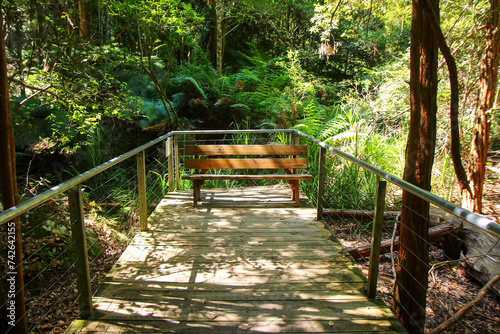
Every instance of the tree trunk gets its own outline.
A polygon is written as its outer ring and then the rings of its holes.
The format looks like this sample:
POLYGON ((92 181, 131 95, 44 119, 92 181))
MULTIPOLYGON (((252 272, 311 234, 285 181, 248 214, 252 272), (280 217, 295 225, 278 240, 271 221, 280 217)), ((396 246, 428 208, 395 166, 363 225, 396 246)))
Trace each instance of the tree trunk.
POLYGON ((217 38, 217 50, 216 67, 219 77, 222 73, 222 69, 224 50, 224 36, 223 13, 223 1, 216 1, 216 16, 217 38))
MULTIPOLYGON (((437 44, 427 18, 423 13, 423 8, 420 0, 413 0, 410 55, 410 96, 411 110, 410 127, 407 142, 403 180, 430 191, 432 165, 433 165, 436 138, 437 90, 437 69, 438 65, 437 56, 437 44)), ((406 191, 403 191, 400 233, 400 250, 396 276, 396 281, 394 299, 394 311, 407 330, 411 333, 423 333, 425 328, 426 302, 429 263, 428 246, 429 203, 406 191)), ((439 4, 438 0, 433 0, 434 11, 438 14, 439 4)))
POLYGON ((494 105, 497 85, 499 59, 500 37, 500 0, 490 0, 490 10, 488 20, 486 24, 485 49, 481 62, 480 87, 480 92, 478 104, 475 113, 471 146, 470 157, 469 172, 472 191, 472 199, 467 192, 463 199, 463 206, 468 209, 481 214, 482 208, 482 199, 485 176, 485 171, 489 140, 491 120, 490 112, 494 105))
MULTIPOLYGON (((9 87, 7 77, 7 66, 4 40, 3 21, 3 13, 0 13, 0 117, 0 177, 3 207, 7 209, 16 205, 18 201, 15 162, 15 148, 11 117, 9 91, 9 87)), ((14 299, 8 296, 15 304, 15 333, 27 333, 27 323, 25 313, 24 284, 23 275, 22 252, 22 239, 19 217, 13 221, 7 223, 6 235, 15 236, 13 255, 13 261, 9 257, 8 262, 9 273, 7 280, 12 276, 15 280, 15 289, 16 293, 14 299)), ((3 8, 3 1, 0 0, 0 8, 3 8)))
POLYGON ((209 16, 211 21, 209 29, 208 46, 209 53, 211 62, 213 67, 217 69, 217 22, 216 7, 213 0, 210 0, 209 3, 210 8, 210 12, 209 16))
POLYGON ((90 5, 89 0, 80 0, 78 1, 79 11, 79 20, 80 34, 85 40, 89 40, 91 32, 90 23, 90 5))

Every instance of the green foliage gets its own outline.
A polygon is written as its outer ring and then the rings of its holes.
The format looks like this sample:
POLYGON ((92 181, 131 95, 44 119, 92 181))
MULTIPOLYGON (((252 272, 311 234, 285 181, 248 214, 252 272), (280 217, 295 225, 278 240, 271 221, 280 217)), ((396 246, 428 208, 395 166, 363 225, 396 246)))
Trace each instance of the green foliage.
MULTIPOLYGON (((106 160, 116 149, 107 144, 113 138, 120 140, 123 127, 107 127, 117 122, 136 130, 169 131, 169 121, 177 112, 183 128, 233 128, 238 127, 295 128, 389 171, 401 175, 409 106, 407 82, 409 78, 407 49, 409 40, 410 2, 402 0, 347 2, 328 0, 320 2, 302 1, 238 1, 221 3, 224 19, 224 71, 219 76, 213 66, 213 6, 208 2, 169 0, 99 2, 99 17, 92 21, 93 34, 88 42, 75 34, 68 22, 78 22, 78 14, 72 7, 60 14, 35 2, 22 1, 6 7, 7 45, 10 74, 27 86, 11 83, 12 108, 16 111, 14 117, 16 144, 22 150, 37 146, 67 153, 77 153, 87 167, 106 160), (335 53, 318 55, 320 43, 338 44, 335 53), (41 15, 29 16, 30 11, 41 15)), ((462 1, 442 3, 442 23, 451 44, 458 46, 457 55, 463 90, 473 92, 465 97, 462 109, 464 138, 469 139, 470 117, 477 94, 474 85, 475 72, 469 64, 477 63, 482 51, 478 46, 481 40, 472 32, 483 24, 488 1, 481 1, 465 8, 462 1)), ((447 102, 449 93, 445 79, 440 85, 440 113, 436 181, 433 188, 446 193, 453 184, 450 175, 451 166, 447 152, 447 102)), ((493 112, 492 145, 498 145, 498 112, 493 112)), ((164 182, 159 171, 155 176, 156 186, 164 182)), ((154 135, 159 132, 135 131, 141 134, 154 135)), ((346 170, 340 176, 351 178, 346 170)))
POLYGON ((497 107, 496 109, 492 111, 491 141, 491 149, 494 150, 500 150, 500 111, 497 107))

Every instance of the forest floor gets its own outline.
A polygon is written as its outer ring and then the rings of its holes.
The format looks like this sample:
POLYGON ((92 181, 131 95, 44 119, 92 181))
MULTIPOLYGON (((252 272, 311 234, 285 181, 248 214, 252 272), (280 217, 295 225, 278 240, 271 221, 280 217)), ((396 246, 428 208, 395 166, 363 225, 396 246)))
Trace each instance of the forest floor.
MULTIPOLYGON (((441 249, 432 246, 430 250, 430 262, 437 264, 432 269, 429 283, 426 328, 431 329, 443 322, 476 297, 483 285, 473 279, 459 262, 448 263, 441 249)), ((47 294, 37 307, 28 311, 29 328, 36 325, 35 333, 62 333, 78 315, 77 292, 73 285, 74 277, 66 274, 66 279, 59 281, 50 294, 47 294), (44 312, 58 302, 57 310, 48 314, 44 312), (72 287, 68 292, 68 286, 72 287)), ((490 291, 479 306, 473 308, 455 325, 446 331, 446 333, 500 333, 500 298, 490 291)), ((94 292, 125 248, 122 242, 114 242, 99 230, 100 226, 88 226, 96 230, 96 235, 105 236, 98 240, 104 251, 102 257, 93 263, 92 274, 94 278, 92 282, 94 292)), ((485 186, 484 213, 500 223, 500 162, 498 162, 488 169, 488 180, 485 186)), ((357 246, 370 241, 370 235, 359 221, 341 224, 331 224, 332 229, 341 242, 347 247, 357 246)), ((392 261, 389 253, 381 256, 379 283, 377 298, 383 299, 388 305, 392 305, 392 291, 394 279, 392 261)), ((368 274, 368 262, 358 261, 365 274, 368 274)), ((386 231, 383 238, 390 238, 393 231, 386 231)))
MULTIPOLYGON (((70 274, 66 275, 55 284, 51 284, 51 293, 47 294, 39 301, 37 297, 27 300, 27 308, 28 328, 34 328, 31 333, 63 333, 69 326, 73 320, 77 319, 79 315, 78 294, 75 283, 76 277, 72 270, 70 274), (37 307, 30 308, 30 302, 37 301, 37 307), (51 312, 47 313, 49 309, 55 309, 51 312)), ((126 245, 119 241, 109 237, 105 230, 100 225, 87 223, 87 228, 93 229, 98 237, 97 241, 102 251, 102 255, 94 261, 90 267, 90 272, 92 291, 96 291, 106 276, 125 249, 126 245)))

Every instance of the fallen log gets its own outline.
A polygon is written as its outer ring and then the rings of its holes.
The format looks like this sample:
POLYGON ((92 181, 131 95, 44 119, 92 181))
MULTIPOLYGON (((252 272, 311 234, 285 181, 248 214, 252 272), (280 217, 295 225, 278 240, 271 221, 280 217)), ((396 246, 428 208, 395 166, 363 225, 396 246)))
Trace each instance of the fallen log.
MULTIPOLYGON (((429 243, 431 244, 442 243, 443 248, 450 258, 459 258, 461 247, 458 236, 462 228, 462 225, 447 224, 434 227, 429 229, 429 243), (448 253, 452 253, 449 256, 448 253)), ((347 248, 348 251, 354 259, 359 259, 369 257, 371 248, 371 244, 367 244, 360 246, 347 248)), ((390 252, 391 246, 391 239, 382 240, 380 254, 384 254, 390 252)), ((395 238, 393 249, 395 251, 399 249, 399 238, 395 238)))
MULTIPOLYGON (((374 216, 374 210, 342 210, 326 208, 323 211, 323 215, 325 218, 329 218, 333 220, 340 219, 354 219, 359 220, 372 221, 374 216)), ((453 218, 447 217, 447 213, 441 210, 436 208, 432 208, 430 212, 430 222, 429 220, 430 227, 440 225, 453 218)), ((401 211, 384 211, 384 220, 400 220, 401 211)))
MULTIPOLYGON (((466 225, 463 232, 464 247, 463 251, 464 257, 464 265, 472 276, 479 281, 484 284, 500 273, 500 243, 498 237, 494 236, 483 230, 475 226, 470 225, 466 225)), ((500 295, 500 282, 497 282, 492 288, 499 297, 500 295)))
MULTIPOLYGON (((373 220, 374 211, 368 210, 343 210, 323 209, 323 216, 333 219, 340 219, 338 218, 345 219, 352 218, 360 220, 373 220)), ((398 219, 402 211, 384 211, 384 219, 398 219)))

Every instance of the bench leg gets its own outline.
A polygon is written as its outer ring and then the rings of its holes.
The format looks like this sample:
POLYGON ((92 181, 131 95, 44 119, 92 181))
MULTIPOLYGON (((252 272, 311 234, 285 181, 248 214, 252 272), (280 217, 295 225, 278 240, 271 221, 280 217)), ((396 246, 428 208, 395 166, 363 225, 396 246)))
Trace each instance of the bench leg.
POLYGON ((201 189, 203 186, 205 182, 205 180, 200 180, 198 184, 198 193, 197 191, 198 201, 202 200, 201 199, 201 189))
POLYGON ((292 191, 292 200, 296 201, 295 202, 295 206, 298 207, 300 206, 299 189, 299 181, 297 180, 288 181, 292 191))
POLYGON ((201 189, 203 185, 206 182, 203 180, 193 180, 193 203, 195 207, 197 206, 197 202, 201 200, 201 189))
POLYGON ((195 207, 197 206, 198 196, 198 182, 197 180, 193 180, 193 206, 195 207))

